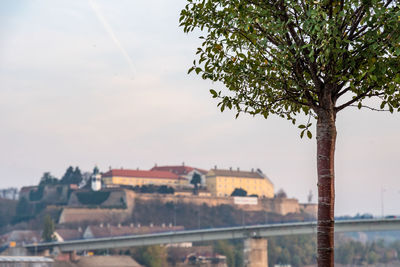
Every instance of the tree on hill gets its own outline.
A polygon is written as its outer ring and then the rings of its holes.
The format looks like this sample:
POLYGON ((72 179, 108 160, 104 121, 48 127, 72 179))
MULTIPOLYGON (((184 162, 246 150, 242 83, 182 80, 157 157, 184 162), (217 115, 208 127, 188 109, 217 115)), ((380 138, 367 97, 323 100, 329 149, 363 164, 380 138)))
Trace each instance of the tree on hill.
MULTIPOLYGON (((1 232, 1 228, 11 223, 13 218, 16 214, 17 201, 16 200, 4 199, 0 198, 0 230, 1 232)), ((25 201, 27 200, 24 197, 25 201)))
POLYGON ((241 188, 235 188, 233 192, 232 191, 231 196, 247 196, 247 191, 241 188))
POLYGON ((15 216, 13 219, 13 223, 16 223, 31 218, 32 212, 32 208, 28 201, 25 197, 21 197, 18 202, 16 208, 15 216))
POLYGON ((359 0, 337 1, 319 0, 315 1, 283 0, 266 1, 254 0, 245 1, 241 0, 230 1, 216 0, 188 0, 188 5, 181 11, 180 24, 187 33, 199 28, 204 34, 201 47, 197 49, 198 58, 188 72, 194 71, 205 79, 223 83, 227 90, 223 91, 209 90, 215 99, 219 99, 218 105, 223 112, 226 108, 237 110, 236 116, 242 113, 267 117, 272 114, 285 118, 296 124, 296 118, 302 114, 310 117, 308 122, 299 126, 302 138, 305 133, 311 139, 311 118, 316 120, 318 190, 318 266, 333 266, 334 252, 334 155, 336 139, 336 117, 339 112, 349 107, 365 108, 375 110, 399 111, 400 93, 400 13, 397 1, 387 0, 359 0), (375 98, 381 104, 370 106, 363 100, 375 98))
POLYGON ((287 198, 287 196, 286 192, 282 189, 278 190, 278 191, 275 196, 277 198, 287 198))
POLYGON ((40 180, 39 186, 50 185, 54 184, 58 184, 60 181, 49 172, 45 172, 40 180))
POLYGON ((194 185, 194 193, 197 194, 198 190, 198 185, 201 184, 201 178, 200 173, 199 175, 196 171, 193 175, 191 180, 190 183, 194 185))
POLYGON ((67 169, 61 180, 61 183, 64 184, 79 184, 82 180, 83 178, 80 170, 79 167, 75 167, 75 169, 71 166, 67 168, 67 169))
POLYGON ((42 236, 43 241, 48 242, 54 241, 55 239, 54 233, 55 229, 54 222, 49 214, 44 217, 43 229, 42 236))

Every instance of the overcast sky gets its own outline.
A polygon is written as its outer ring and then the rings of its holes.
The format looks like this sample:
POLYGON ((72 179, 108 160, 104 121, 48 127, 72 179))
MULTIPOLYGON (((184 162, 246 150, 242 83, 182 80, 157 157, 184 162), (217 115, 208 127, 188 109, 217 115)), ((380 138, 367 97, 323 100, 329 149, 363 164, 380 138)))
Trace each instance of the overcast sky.
MULTIPOLYGON (((273 117, 266 120, 258 117, 242 116, 235 120, 233 112, 220 113, 209 93, 210 88, 222 88, 187 72, 195 56, 195 52, 200 43, 195 34, 186 36, 178 25, 179 12, 186 5, 184 0, 155 0, 143 1, 121 0, 2 0, 0 12, 0 154, 1 188, 37 184, 43 172, 49 171, 59 178, 71 164, 89 172, 96 164, 104 172, 110 167, 150 169, 154 164, 167 165, 185 164, 205 169, 239 167, 244 171, 259 167, 272 180, 276 189, 283 188, 289 196, 305 202, 310 189, 316 202, 316 140, 299 139, 299 130, 287 121, 273 117)), ((370 213, 377 215, 382 213, 382 196, 385 215, 400 214, 400 115, 360 110, 351 108, 338 114, 337 120, 338 136, 336 154, 336 215, 370 213)))

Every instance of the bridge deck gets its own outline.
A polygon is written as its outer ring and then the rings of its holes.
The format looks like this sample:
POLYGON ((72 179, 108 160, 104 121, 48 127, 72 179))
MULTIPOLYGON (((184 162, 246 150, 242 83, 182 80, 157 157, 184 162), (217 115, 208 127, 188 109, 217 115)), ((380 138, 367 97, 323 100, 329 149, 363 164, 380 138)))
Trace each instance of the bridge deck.
MULTIPOLYGON (((288 223, 259 225, 236 227, 216 228, 208 229, 188 230, 173 232, 167 232, 151 234, 126 236, 122 236, 106 238, 85 239, 61 242, 54 242, 25 245, 27 249, 44 249, 56 247, 65 252, 77 250, 89 250, 126 247, 189 242, 208 241, 230 239, 241 239, 261 237, 266 237, 290 235, 311 234, 316 233, 316 222, 302 222, 298 223, 288 223)), ((335 232, 381 231, 396 230, 400 230, 400 219, 370 219, 366 220, 347 220, 335 222, 335 232)))

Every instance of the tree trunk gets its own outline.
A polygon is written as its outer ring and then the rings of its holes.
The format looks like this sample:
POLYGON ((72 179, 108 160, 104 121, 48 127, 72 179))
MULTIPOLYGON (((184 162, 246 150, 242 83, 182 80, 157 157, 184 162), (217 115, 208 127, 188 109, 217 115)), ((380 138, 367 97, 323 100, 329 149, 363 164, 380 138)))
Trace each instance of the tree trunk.
POLYGON ((334 267, 334 201, 335 197, 334 182, 334 156, 336 137, 335 115, 334 112, 324 112, 323 114, 319 114, 317 125, 317 158, 318 180, 318 218, 317 231, 318 253, 317 259, 318 263, 318 267, 334 267))

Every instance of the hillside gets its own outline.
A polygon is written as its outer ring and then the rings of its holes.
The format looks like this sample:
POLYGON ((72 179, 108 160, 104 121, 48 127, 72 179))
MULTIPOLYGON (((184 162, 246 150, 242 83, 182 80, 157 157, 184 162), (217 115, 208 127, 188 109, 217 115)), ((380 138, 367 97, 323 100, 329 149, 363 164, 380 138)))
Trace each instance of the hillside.
POLYGON ((188 203, 174 203, 170 202, 164 203, 156 200, 152 201, 143 201, 137 200, 131 217, 129 221, 135 223, 148 224, 153 223, 157 225, 164 223, 170 223, 183 226, 187 229, 221 227, 257 224, 286 222, 295 221, 308 221, 314 219, 309 214, 303 213, 290 213, 286 215, 281 215, 276 213, 260 211, 245 211, 230 205, 209 206, 204 204, 200 206, 188 203))
POLYGON ((17 200, 13 200, 0 198, 0 230, 1 232, 1 228, 11 223, 13 217, 15 216, 17 204, 18 202, 17 200))

